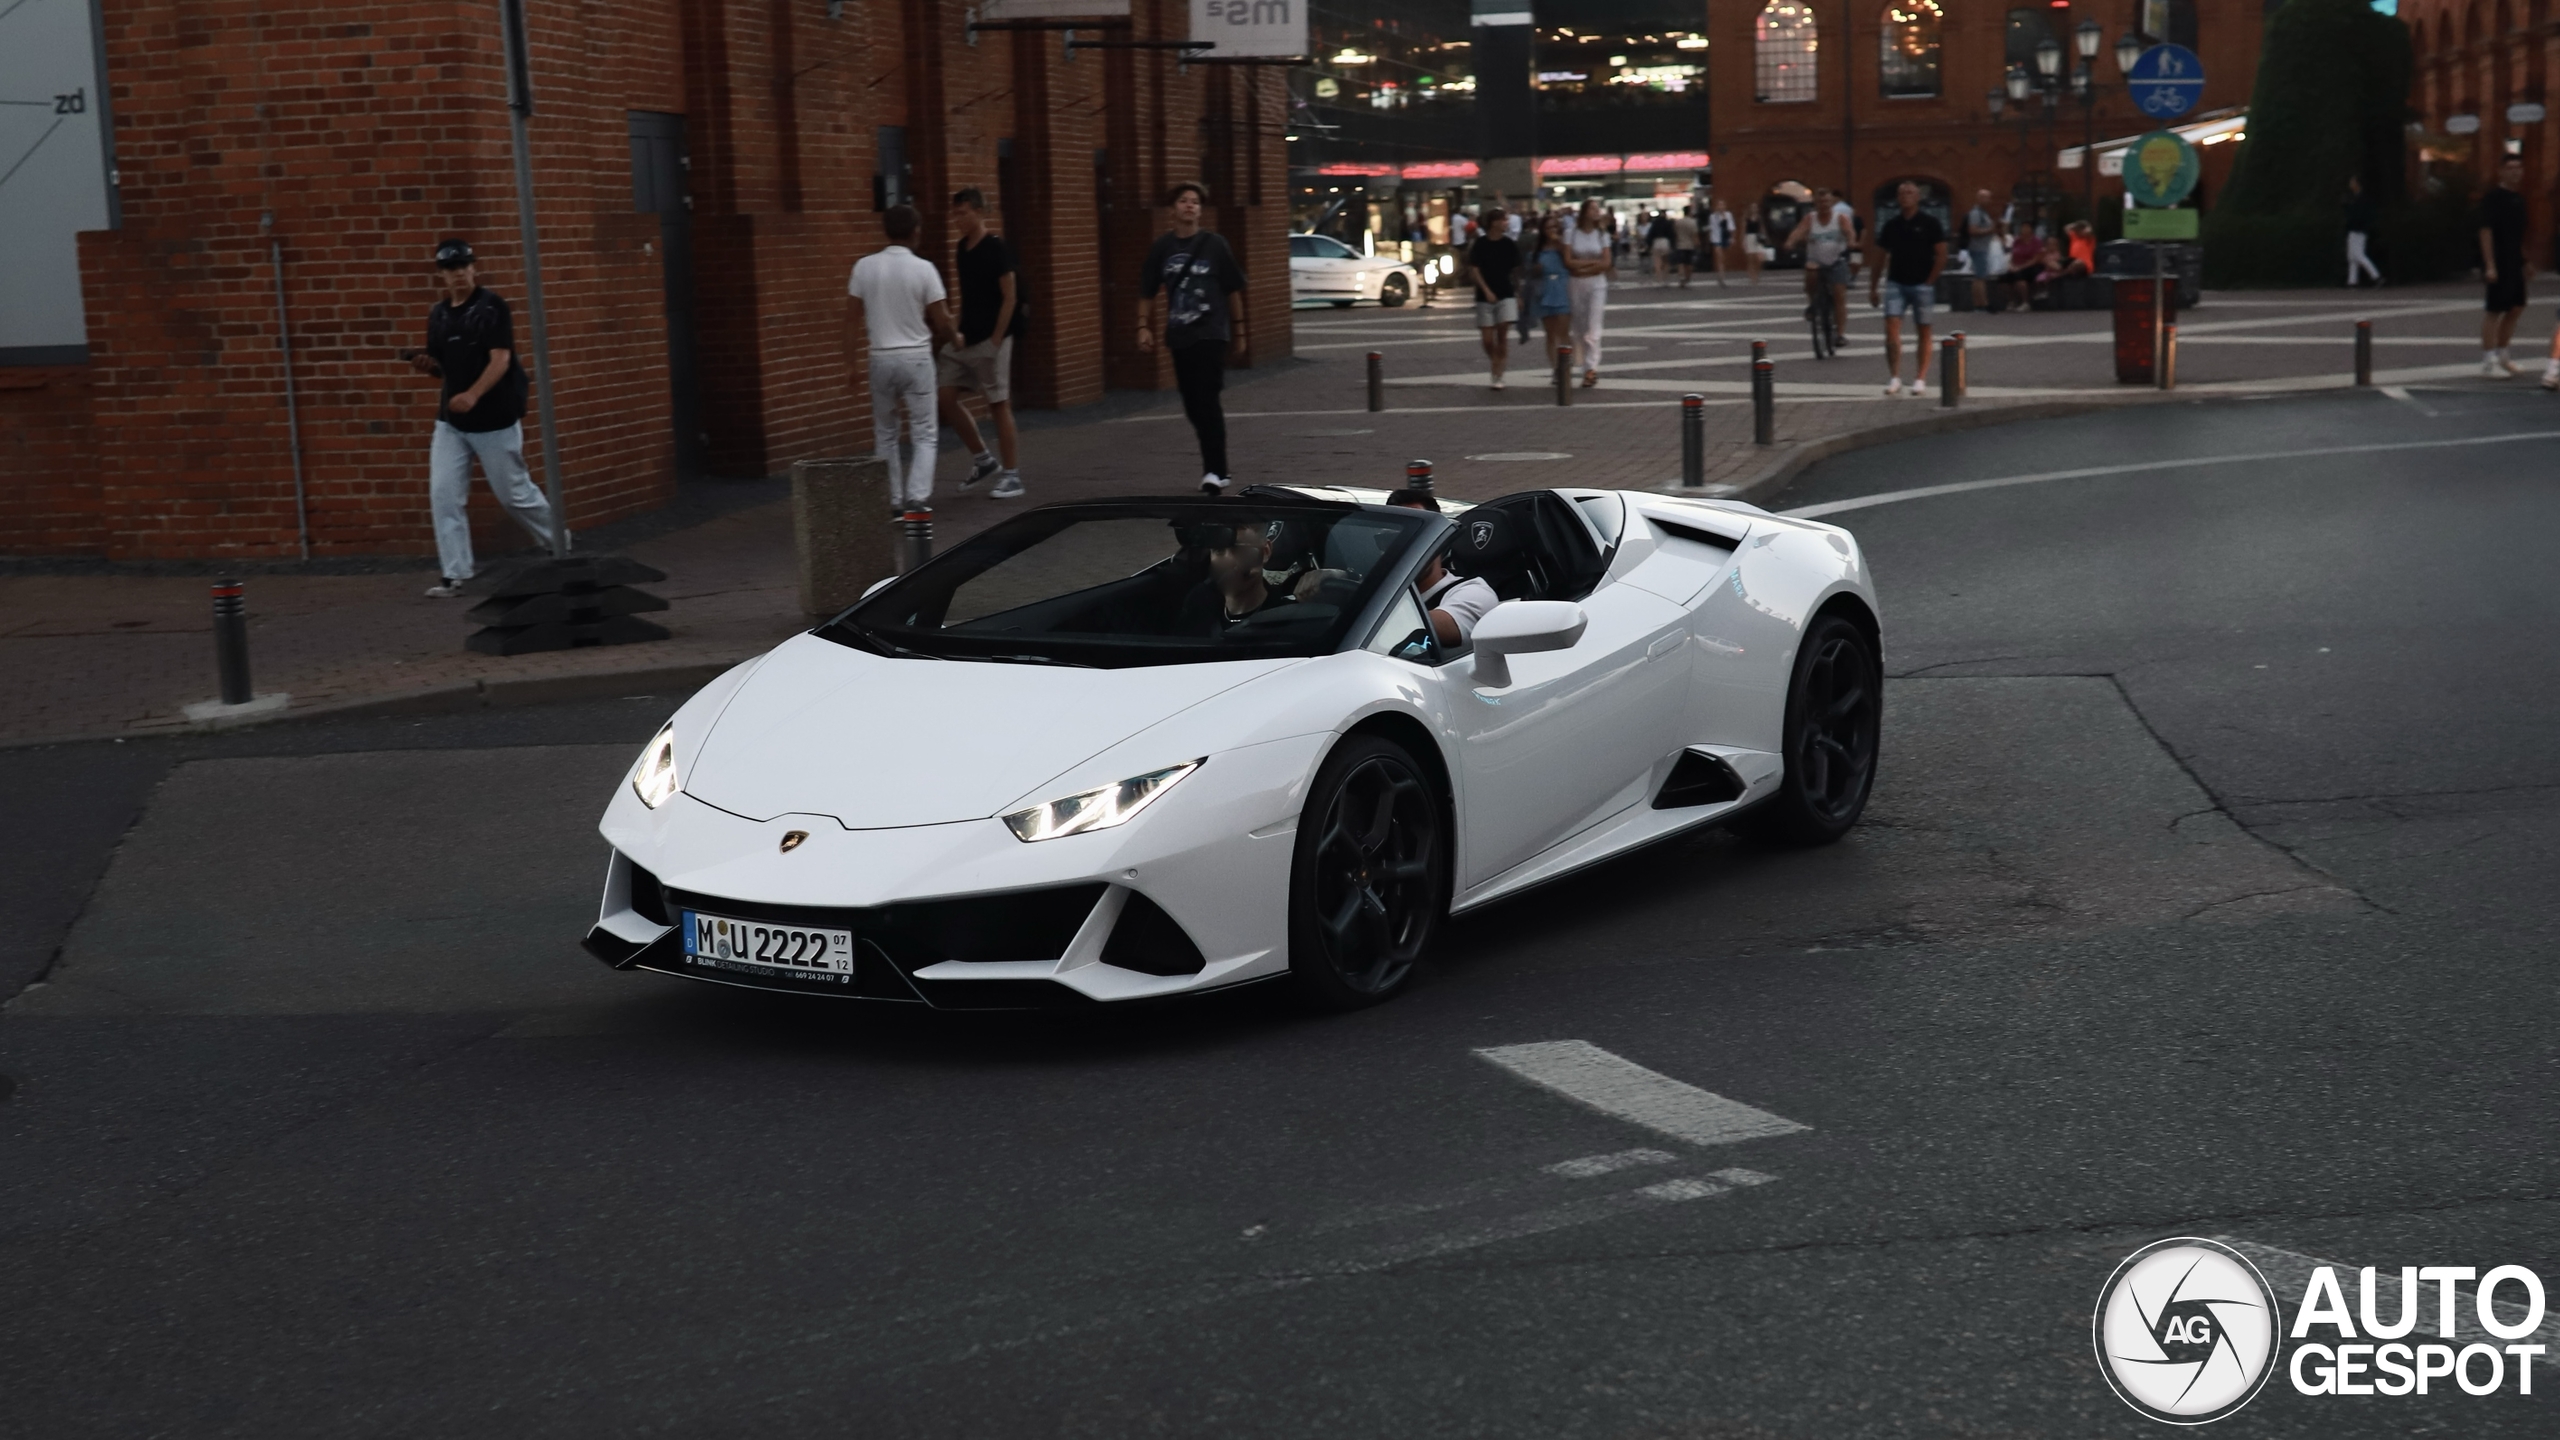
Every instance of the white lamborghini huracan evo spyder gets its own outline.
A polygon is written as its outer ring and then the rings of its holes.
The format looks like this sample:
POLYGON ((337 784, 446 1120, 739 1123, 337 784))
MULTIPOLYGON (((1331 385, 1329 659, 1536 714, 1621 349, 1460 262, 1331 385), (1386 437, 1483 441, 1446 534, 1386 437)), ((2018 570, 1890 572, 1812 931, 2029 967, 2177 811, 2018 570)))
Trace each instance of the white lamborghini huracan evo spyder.
POLYGON ((968 1008, 1156 998, 1282 976, 1319 1003, 1347 1008, 1383 999, 1404 985, 1440 921, 1663 837, 1727 820, 1798 845, 1835 840, 1859 818, 1874 778, 1881 716, 1879 608, 1858 546, 1846 531, 1733 503, 1616 490, 1539 490, 1437 512, 1383 505, 1383 491, 1261 486, 1229 498, 1136 498, 1055 504, 1010 517, 703 688, 649 742, 600 822, 612 850, 599 919, 584 944, 607 964, 773 990, 968 1008), (1417 587, 1436 561, 1499 595, 1465 646, 1442 644, 1417 587))

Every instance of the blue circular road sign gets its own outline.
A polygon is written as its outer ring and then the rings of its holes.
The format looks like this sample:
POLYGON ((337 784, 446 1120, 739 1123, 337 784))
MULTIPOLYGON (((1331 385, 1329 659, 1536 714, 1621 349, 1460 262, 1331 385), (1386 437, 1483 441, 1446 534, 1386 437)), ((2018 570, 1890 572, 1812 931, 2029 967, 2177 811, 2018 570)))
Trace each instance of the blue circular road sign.
POLYGON ((2125 76, 2134 105, 2145 115, 2156 120, 2171 119, 2191 111, 2199 101, 2204 82, 2204 70, 2199 57, 2185 46, 2163 43, 2145 50, 2125 76))

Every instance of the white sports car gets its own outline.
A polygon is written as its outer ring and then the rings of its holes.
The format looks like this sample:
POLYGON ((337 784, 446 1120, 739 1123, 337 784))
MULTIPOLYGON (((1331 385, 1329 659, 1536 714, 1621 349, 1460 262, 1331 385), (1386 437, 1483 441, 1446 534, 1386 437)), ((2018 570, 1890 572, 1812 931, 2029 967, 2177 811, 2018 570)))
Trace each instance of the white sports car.
POLYGON ((1387 308, 1400 307, 1422 290, 1421 274, 1414 266, 1387 255, 1364 255, 1332 237, 1312 234, 1290 235, 1290 273, 1293 302, 1327 301, 1339 308, 1348 308, 1359 300, 1374 299, 1387 308))
POLYGON ((599 918, 584 945, 605 963, 764 989, 972 1008, 1131 1000, 1285 977, 1318 1003, 1350 1008, 1402 987, 1442 920, 1669 835, 1735 817, 1792 844, 1835 840, 1859 818, 1874 776, 1881 714, 1879 609, 1858 546, 1846 531, 1733 503, 1604 490, 1538 490, 1441 513, 1381 504, 1384 492, 1260 486, 1233 498, 1107 500, 1047 505, 996 525, 704 688, 677 711, 617 787, 599 827, 612 849, 599 918), (1486 580, 1500 597, 1462 648, 1440 644, 1417 585, 1439 566, 1486 580))

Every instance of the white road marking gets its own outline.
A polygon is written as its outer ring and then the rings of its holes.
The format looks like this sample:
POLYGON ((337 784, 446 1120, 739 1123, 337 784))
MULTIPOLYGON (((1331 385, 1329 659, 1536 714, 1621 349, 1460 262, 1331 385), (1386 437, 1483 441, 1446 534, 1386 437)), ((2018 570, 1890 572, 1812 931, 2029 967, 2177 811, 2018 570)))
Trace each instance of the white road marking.
POLYGON ((1668 1077, 1584 1041, 1566 1040, 1477 1049, 1476 1054, 1526 1080, 1606 1114, 1695 1145, 1715 1145, 1802 1132, 1810 1127, 1668 1077))
MULTIPOLYGON (((1735 1186, 1708 1179, 1685 1178, 1493 1219, 1478 1225, 1403 1242, 1377 1247, 1338 1267, 1323 1267, 1339 1273, 1356 1273, 1448 1255, 1505 1241, 1590 1224, 1653 1208, 1731 1193, 1735 1186)), ((1747 1183, 1765 1183, 1774 1176, 1747 1183)))
POLYGON ((2435 409, 2416 399, 2408 387, 2397 385, 2385 385, 2378 388, 2382 394, 2396 401, 2409 405, 2430 418, 2437 418, 2440 414, 2435 409))
POLYGON ((2560 438, 2560 431, 2534 431, 2499 435, 2232 454, 2088 467, 1926 486, 1811 505, 1781 512, 1795 518, 1815 518, 1917 499, 2060 480, 2343 455, 2501 444, 2560 438))
POLYGON ((1731 1187, 1701 1178, 1686 1177, 1641 1187, 1636 1193, 1668 1201, 1680 1201, 1707 1197, 1728 1192, 1731 1187))
MULTIPOLYGON (((2288 1311, 2299 1306, 2314 1269, 2326 1265, 2334 1270, 2351 1315, 2360 1315, 2358 1293, 2361 1267, 2342 1261, 2320 1258, 2227 1235, 2209 1237, 2245 1255, 2255 1264, 2288 1311)), ((2495 1344, 2540 1342, 2548 1348, 2537 1358, 2543 1365, 2560 1367, 2560 1309, 2546 1309, 2545 1322, 2528 1336, 2512 1342, 2497 1339, 2479 1326, 2473 1286, 2456 1283, 2455 1289, 2455 1342, 2484 1341, 2495 1344)), ((2422 1282, 2420 1322, 2407 1339, 2437 1338, 2439 1292, 2433 1283, 2422 1282)), ((2379 1270, 2376 1314, 2398 1318, 2398 1266, 2379 1270)), ((2523 1292, 2519 1286, 2501 1285, 2492 1300, 2503 1321, 2519 1323, 2527 1313, 2519 1298, 2523 1292)), ((2314 1336, 2335 1334, 2325 1326, 2313 1331, 2314 1336)))
MULTIPOLYGON (((1538 402, 1493 403, 1480 405, 1418 406, 1400 405, 1386 411, 1373 412, 1357 407, 1258 412, 1227 412, 1224 418, 1230 421, 1260 418, 1298 418, 1324 416, 1369 415, 1383 416, 1489 412, 1533 412, 1563 408, 1661 408, 1660 401, 1614 402, 1578 398, 1572 407, 1550 407, 1538 402)), ((1179 410, 1114 418, 1101 423, 1144 423, 1184 419, 1179 410)), ((1748 404, 1748 399, 1710 399, 1705 403, 1715 406, 1748 404)), ((1543 378, 1533 384, 1525 380, 1518 389, 1535 392, 1549 385, 1543 378)), ((1673 390, 1699 387, 1665 383, 1661 388, 1673 390)), ((1484 379, 1481 375, 1466 383, 1481 387, 1484 379)), ((1451 379, 1448 384, 1455 385, 1461 382, 1451 379)))
POLYGON ((1630 1150, 1568 1160, 1544 1167, 1548 1173, 1568 1178, 1591 1178, 1634 1167, 1675 1163, 1678 1157, 1669 1152, 1646 1148, 1630 1150))

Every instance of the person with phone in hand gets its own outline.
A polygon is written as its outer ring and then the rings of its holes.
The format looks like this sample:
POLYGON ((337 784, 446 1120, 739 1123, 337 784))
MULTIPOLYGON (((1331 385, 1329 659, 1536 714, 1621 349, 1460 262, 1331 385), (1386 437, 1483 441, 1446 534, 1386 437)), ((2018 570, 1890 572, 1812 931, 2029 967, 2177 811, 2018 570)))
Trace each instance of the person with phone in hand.
POLYGON ((476 459, 503 508, 546 549, 552 544, 552 508, 533 482, 524 456, 522 425, 527 389, 526 375, 516 355, 510 310, 502 298, 479 284, 475 253, 468 242, 457 239, 439 243, 433 258, 445 296, 429 312, 425 349, 402 352, 414 370, 443 379, 430 453, 430 500, 442 578, 425 592, 431 598, 454 598, 476 570, 467 511, 472 462, 476 459))
POLYGON ((1225 239, 1199 225, 1207 194, 1198 181, 1177 183, 1165 196, 1173 227, 1153 243, 1143 263, 1137 318, 1137 342, 1141 353, 1152 353, 1160 342, 1170 351, 1185 414, 1194 430, 1204 471, 1200 484, 1203 494, 1221 495, 1230 478, 1221 392, 1229 348, 1241 359, 1247 343, 1246 279, 1225 239))

